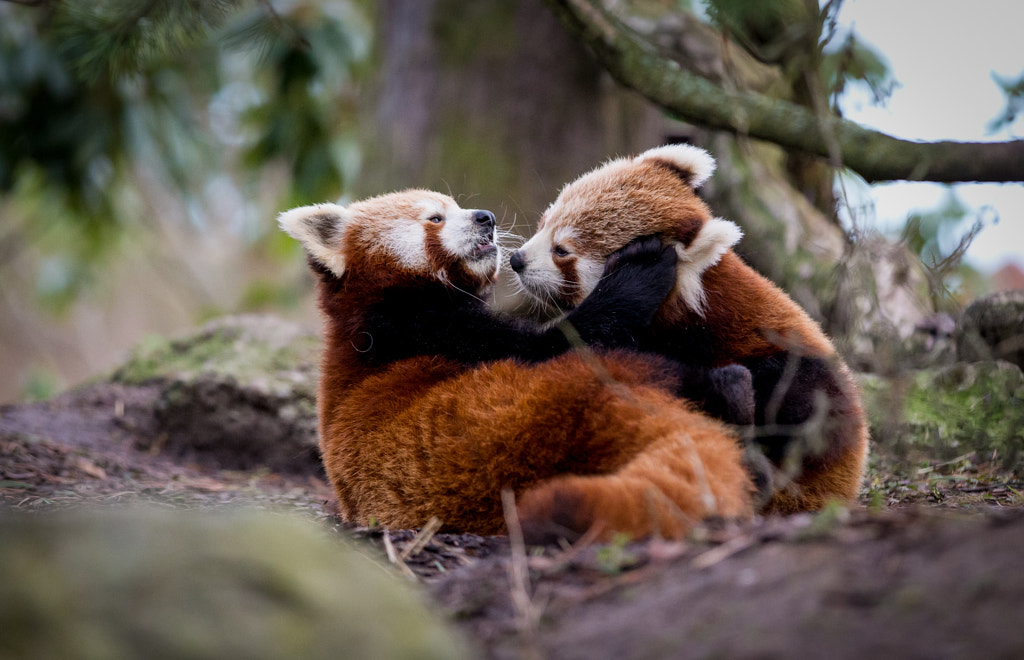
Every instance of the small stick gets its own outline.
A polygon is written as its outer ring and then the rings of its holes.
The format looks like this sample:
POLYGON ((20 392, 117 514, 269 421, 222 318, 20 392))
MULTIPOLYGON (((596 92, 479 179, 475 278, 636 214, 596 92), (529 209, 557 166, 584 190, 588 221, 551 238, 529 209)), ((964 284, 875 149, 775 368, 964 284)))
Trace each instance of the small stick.
POLYGON ((529 580, 527 559, 522 531, 515 507, 515 497, 512 491, 506 488, 501 491, 501 497, 506 524, 508 529, 511 554, 508 569, 512 604, 517 614, 517 625, 524 639, 524 658, 542 658, 543 655, 536 644, 536 633, 540 615, 540 607, 531 601, 528 589, 529 580))
POLYGON ((692 562, 693 567, 699 569, 706 569, 722 561, 727 558, 744 550, 754 544, 755 539, 749 536, 740 536, 729 541, 717 547, 707 551, 694 558, 692 562))
POLYGON ((442 525, 441 521, 435 517, 431 517, 427 523, 419 532, 408 546, 403 551, 399 557, 403 560, 409 559, 409 557, 418 553, 427 545, 442 525))
POLYGON ((389 532, 386 528, 383 533, 383 537, 386 553, 389 561, 397 566, 402 574, 413 580, 417 579, 415 574, 398 555, 392 542, 390 536, 389 532))

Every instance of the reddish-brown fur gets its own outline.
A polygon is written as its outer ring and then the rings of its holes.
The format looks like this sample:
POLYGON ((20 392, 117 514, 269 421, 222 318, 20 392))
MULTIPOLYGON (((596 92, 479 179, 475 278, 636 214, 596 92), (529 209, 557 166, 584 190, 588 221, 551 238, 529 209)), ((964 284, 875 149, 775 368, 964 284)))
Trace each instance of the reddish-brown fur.
POLYGON ((469 370, 448 361, 425 357, 404 361, 359 382, 321 407, 323 462, 337 493, 343 518, 364 524, 374 521, 392 527, 420 527, 432 517, 440 518, 448 530, 489 534, 503 533, 505 526, 499 491, 507 487, 520 497, 519 514, 526 526, 544 527, 554 516, 538 504, 558 494, 581 504, 568 531, 581 533, 597 522, 610 534, 621 530, 641 537, 654 531, 677 538, 709 514, 739 517, 750 513, 749 483, 741 466, 737 440, 719 425, 682 405, 663 390, 657 364, 624 354, 611 354, 599 359, 616 383, 609 385, 579 356, 571 354, 531 367, 508 360, 469 370), (713 504, 706 503, 696 470, 705 473, 713 504), (660 503, 653 516, 646 499, 660 503))
POLYGON ((824 439, 829 447, 819 456, 805 457, 793 479, 793 487, 777 490, 762 511, 784 513, 819 509, 832 499, 851 501, 858 497, 869 445, 868 426, 859 391, 849 370, 817 323, 786 294, 747 265, 731 250, 724 254, 720 262, 704 272, 703 280, 707 301, 703 320, 686 306, 678 296, 671 296, 655 319, 653 330, 656 335, 674 333, 680 328, 701 325, 715 329, 705 347, 714 355, 714 365, 719 366, 774 354, 785 348, 794 354, 825 359, 831 363, 843 395, 828 402, 828 421, 824 439))
MULTIPOLYGON (((656 532, 677 538, 707 515, 737 517, 751 514, 751 487, 735 434, 673 397, 673 371, 662 358, 617 352, 596 356, 569 354, 533 366, 507 359, 473 368, 435 356, 421 356, 373 369, 359 359, 369 340, 360 326, 364 311, 396 284, 438 286, 431 274, 411 271, 374 249, 374 227, 406 213, 401 203, 424 193, 413 191, 362 202, 338 249, 344 252, 344 272, 339 276, 310 259, 319 276, 318 295, 325 322, 325 346, 318 400, 323 461, 345 519, 367 525, 372 521, 391 527, 418 527, 437 516, 447 530, 491 534, 505 531, 500 491, 509 487, 518 497, 519 515, 526 529, 550 530, 553 523, 578 534, 596 524, 605 537, 620 531, 640 536, 656 532), (560 513, 571 502, 571 520, 560 513)), ((489 284, 439 252, 427 233, 431 269, 443 266, 457 285, 477 290, 489 284)))
MULTIPOLYGON (((730 248, 699 277, 705 296, 702 315, 690 307, 680 295, 671 294, 652 323, 653 346, 670 344, 681 337, 700 337, 700 346, 693 351, 714 367, 789 352, 793 355, 821 358, 831 363, 840 393, 830 403, 824 439, 828 447, 817 456, 805 456, 791 487, 778 491, 763 510, 783 512, 818 509, 831 499, 853 500, 858 494, 868 450, 868 427, 858 391, 851 374, 818 324, 785 293, 744 263, 730 248)), ((667 159, 643 156, 610 162, 566 186, 542 219, 535 246, 530 240, 522 250, 527 261, 543 262, 550 239, 561 227, 573 230, 569 256, 551 258, 560 270, 583 259, 595 264, 639 236, 657 233, 688 248, 713 217, 709 209, 688 184, 694 171, 667 159)), ((546 291, 567 306, 577 305, 589 291, 580 291, 576 281, 569 281, 560 292, 546 291)), ((690 266, 680 256, 680 272, 690 266)))

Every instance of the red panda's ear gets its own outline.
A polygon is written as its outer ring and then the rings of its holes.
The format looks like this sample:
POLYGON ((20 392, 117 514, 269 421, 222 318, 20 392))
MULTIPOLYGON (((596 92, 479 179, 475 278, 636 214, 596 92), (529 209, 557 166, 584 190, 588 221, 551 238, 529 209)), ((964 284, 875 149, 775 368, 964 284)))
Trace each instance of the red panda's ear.
POLYGON ((294 208, 279 215, 278 222, 283 230, 301 243, 311 258, 325 267, 339 277, 345 272, 345 261, 342 249, 344 233, 350 219, 348 211, 343 207, 333 204, 326 203, 294 208))
POLYGON ((685 246, 681 243, 675 244, 678 257, 677 270, 677 291, 690 309, 703 316, 706 300, 706 296, 701 277, 705 271, 718 263, 726 252, 742 238, 742 231, 735 223, 719 218, 712 218, 705 223, 689 244, 685 246))
POLYGON ((696 188, 703 184, 712 174, 716 168, 715 160, 707 151, 695 146, 684 144, 672 144, 651 149, 634 158, 636 162, 647 161, 662 161, 675 169, 690 187, 696 188))

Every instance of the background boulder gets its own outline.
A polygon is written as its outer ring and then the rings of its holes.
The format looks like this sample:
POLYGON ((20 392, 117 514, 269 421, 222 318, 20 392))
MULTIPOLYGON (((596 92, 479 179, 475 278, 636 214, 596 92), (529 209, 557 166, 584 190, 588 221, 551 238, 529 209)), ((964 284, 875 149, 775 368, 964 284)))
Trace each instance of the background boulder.
POLYGON ((977 300, 970 304, 964 312, 957 337, 957 347, 961 359, 967 361, 998 359, 1011 362, 1024 369, 1024 290, 1000 292, 977 300))
POLYGON ((140 448, 212 459, 222 468, 247 469, 263 466, 276 471, 301 472, 319 469, 315 403, 320 347, 319 337, 301 326, 272 316, 244 315, 223 317, 209 323, 190 334, 171 339, 154 338, 138 346, 127 363, 114 372, 111 380, 122 385, 158 387, 159 395, 153 410, 156 432, 139 436, 140 448))

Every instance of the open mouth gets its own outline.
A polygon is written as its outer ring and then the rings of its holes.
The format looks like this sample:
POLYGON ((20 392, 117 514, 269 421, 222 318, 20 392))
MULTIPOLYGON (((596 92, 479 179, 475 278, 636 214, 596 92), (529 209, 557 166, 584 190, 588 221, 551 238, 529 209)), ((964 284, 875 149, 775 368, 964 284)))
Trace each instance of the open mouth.
POLYGON ((484 242, 475 246, 469 256, 474 260, 479 260, 490 257, 496 254, 498 250, 497 246, 492 242, 484 242))

